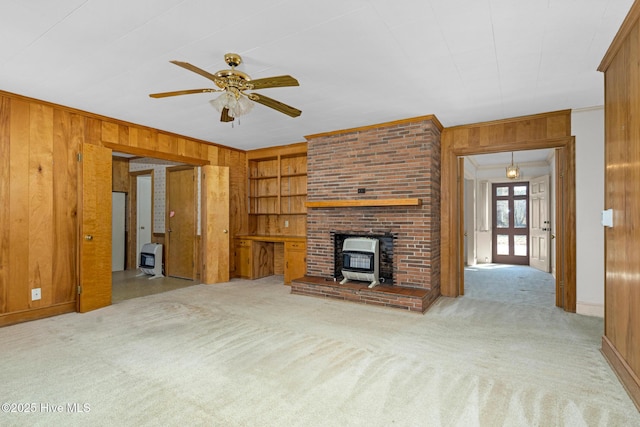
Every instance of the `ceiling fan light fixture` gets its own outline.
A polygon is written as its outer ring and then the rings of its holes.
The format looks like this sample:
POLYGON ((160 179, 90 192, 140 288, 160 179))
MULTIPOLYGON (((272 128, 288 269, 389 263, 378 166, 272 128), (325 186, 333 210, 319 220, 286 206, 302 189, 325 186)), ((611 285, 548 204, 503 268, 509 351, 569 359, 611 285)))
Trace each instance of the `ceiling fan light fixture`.
POLYGON ((520 170, 518 166, 514 164, 513 151, 511 154, 512 156, 512 160, 510 165, 506 167, 506 177, 509 179, 516 179, 520 177, 520 170))
POLYGON ((253 107, 253 103, 240 93, 236 94, 227 90, 210 102, 220 113, 226 108, 230 117, 238 117, 249 113, 253 107))

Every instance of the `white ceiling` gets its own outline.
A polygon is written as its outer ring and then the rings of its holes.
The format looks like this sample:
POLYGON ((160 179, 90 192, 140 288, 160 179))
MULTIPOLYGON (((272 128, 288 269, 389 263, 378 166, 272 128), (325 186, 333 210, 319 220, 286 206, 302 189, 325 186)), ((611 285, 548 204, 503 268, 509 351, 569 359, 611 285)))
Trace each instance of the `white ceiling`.
MULTIPOLYGON (((487 154, 470 156, 475 167, 484 169, 499 168, 503 169, 512 162, 511 152, 505 152, 501 153, 487 154)), ((550 164, 553 153, 553 149, 539 149, 535 150, 517 151, 513 153, 513 160, 514 164, 522 165, 526 164, 539 163, 550 164)))
POLYGON ((243 149, 302 142, 307 135, 430 114, 435 114, 445 127, 557 110, 603 105, 603 76, 596 69, 634 0, 275 0, 246 0, 242 2, 203 0, 0 0, 0 89, 151 127, 243 149), (211 87, 209 80, 172 64, 169 60, 183 60, 213 73, 227 67, 222 57, 228 52, 241 53, 244 63, 238 68, 255 78, 289 74, 299 79, 300 87, 263 89, 259 92, 304 111, 300 117, 292 118, 260 105, 233 125, 219 122, 219 114, 207 102, 218 94, 199 94, 160 99, 149 98, 148 93, 211 87))

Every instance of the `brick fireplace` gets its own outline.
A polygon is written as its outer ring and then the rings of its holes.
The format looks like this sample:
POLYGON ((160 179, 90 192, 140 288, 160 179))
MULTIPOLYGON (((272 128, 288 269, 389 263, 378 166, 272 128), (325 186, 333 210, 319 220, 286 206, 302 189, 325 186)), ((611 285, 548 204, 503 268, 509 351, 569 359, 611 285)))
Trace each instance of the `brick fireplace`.
POLYGON ((292 284, 292 293, 342 299, 370 304, 382 305, 422 312, 439 296, 440 258, 440 135, 442 127, 433 115, 361 128, 308 136, 307 275, 292 284), (393 235, 393 280, 369 290, 366 283, 339 285, 334 276, 335 264, 332 236, 338 233, 367 236, 382 235, 393 235))

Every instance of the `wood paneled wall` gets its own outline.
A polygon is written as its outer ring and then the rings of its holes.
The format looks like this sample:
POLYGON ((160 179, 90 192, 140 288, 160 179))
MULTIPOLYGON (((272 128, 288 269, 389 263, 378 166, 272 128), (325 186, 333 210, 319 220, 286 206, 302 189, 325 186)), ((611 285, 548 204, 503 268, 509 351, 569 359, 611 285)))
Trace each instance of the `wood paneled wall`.
POLYGON ((564 231, 559 234, 556 245, 565 248, 563 252, 558 251, 563 257, 564 271, 560 272, 564 286, 564 306, 567 311, 575 311, 575 141, 571 134, 571 119, 570 110, 561 111, 475 124, 445 128, 442 135, 441 206, 441 250, 442 262, 441 291, 444 296, 459 296, 459 283, 464 279, 460 274, 461 246, 459 242, 460 231, 458 185, 458 158, 461 156, 523 150, 549 148, 558 148, 562 150, 562 168, 561 175, 563 194, 563 215, 558 220, 564 231))
POLYGON ((598 69, 605 73, 605 209, 613 209, 613 228, 605 228, 605 329, 602 346, 603 352, 636 404, 640 408, 640 201, 640 68, 640 2, 636 1, 598 69))
POLYGON ((122 192, 129 193, 130 189, 129 188, 130 183, 129 174, 129 160, 126 158, 114 157, 112 160, 112 192, 122 192))
POLYGON ((77 208, 78 180, 77 157, 83 137, 83 119, 76 114, 44 104, 5 96, 0 94, 0 326, 4 323, 3 316, 9 313, 19 313, 22 320, 73 310, 75 306, 75 293, 77 282, 77 208), (41 300, 31 301, 31 291, 40 287, 42 296, 41 300))
POLYGON ((200 165, 209 164, 230 167, 231 205, 231 232, 245 233, 247 229, 246 201, 245 152, 239 150, 180 136, 5 92, 0 91, 0 326, 75 310, 78 279, 78 207, 79 177, 77 157, 83 143, 101 145, 119 151, 200 165), (42 288, 42 300, 31 301, 32 288, 42 288))

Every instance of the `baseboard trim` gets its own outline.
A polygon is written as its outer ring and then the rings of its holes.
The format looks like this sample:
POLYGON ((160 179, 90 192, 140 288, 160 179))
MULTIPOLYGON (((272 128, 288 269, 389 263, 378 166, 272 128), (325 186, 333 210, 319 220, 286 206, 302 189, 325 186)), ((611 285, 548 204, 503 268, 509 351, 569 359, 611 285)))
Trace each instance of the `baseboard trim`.
POLYGON ((47 307, 21 311, 0 315, 0 327, 44 318, 76 311, 76 301, 70 301, 72 302, 63 303, 47 307))
POLYGON ((606 336, 602 336, 602 346, 601 351, 605 358, 620 381, 639 411, 640 411, 640 380, 618 351, 610 340, 606 336))
POLYGON ((596 304, 580 302, 576 302, 576 313, 579 314, 588 316, 604 318, 604 304, 596 304))

